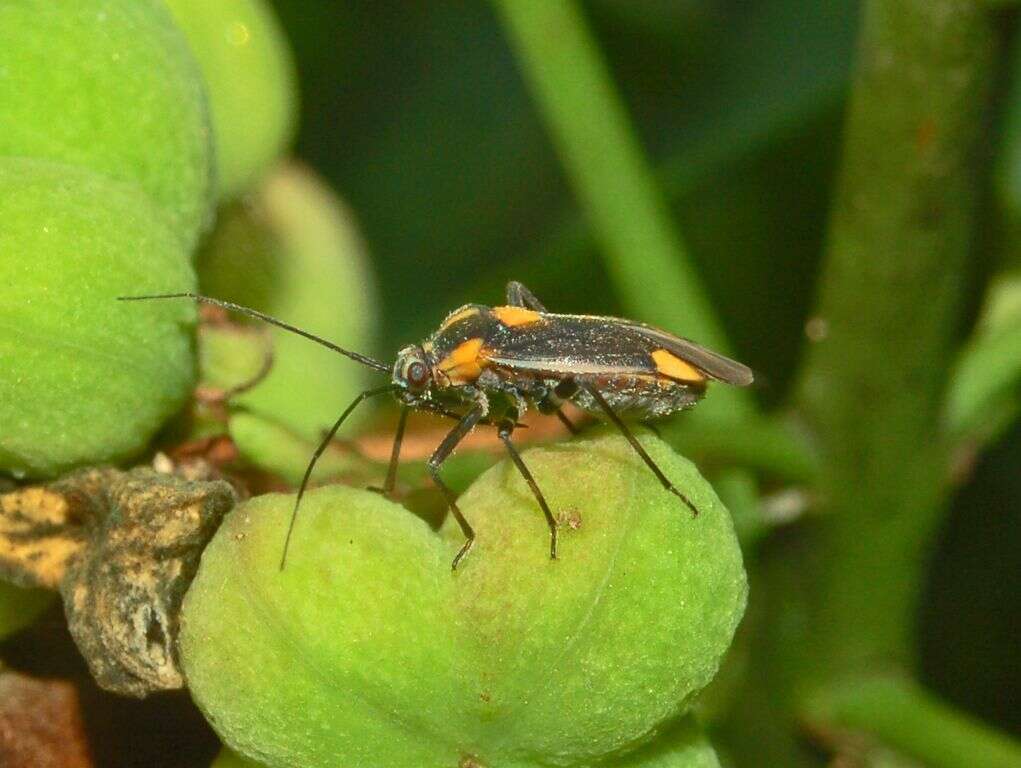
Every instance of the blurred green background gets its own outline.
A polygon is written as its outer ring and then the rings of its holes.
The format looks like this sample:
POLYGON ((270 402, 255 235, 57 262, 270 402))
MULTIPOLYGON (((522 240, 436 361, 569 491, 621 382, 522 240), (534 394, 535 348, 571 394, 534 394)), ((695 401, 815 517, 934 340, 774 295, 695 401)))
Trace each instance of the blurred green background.
MULTIPOLYGON (((507 279, 524 280, 554 311, 623 312, 496 16, 489 4, 316 2, 312 0, 276 0, 277 11, 295 49, 301 92, 301 120, 296 152, 327 178, 353 208, 368 244, 383 304, 376 354, 385 358, 401 345, 427 336, 447 311, 465 301, 498 302, 507 279)), ((591 0, 583 5, 737 356, 760 372, 757 397, 767 406, 783 402, 803 345, 839 156, 840 135, 860 10, 858 2, 802 0, 591 0)), ((1017 628, 1021 610, 1021 525, 1021 425, 1015 424, 982 459, 967 485, 958 492, 930 563, 921 627, 923 681, 950 700, 1021 735, 1021 677, 1017 628)), ((971 269, 966 322, 977 312, 985 276, 1007 246, 996 233, 990 205, 984 207, 971 269)), ((1005 109, 1010 84, 1005 75, 998 85, 997 112, 1005 109)), ((987 148, 992 153, 999 131, 991 118, 987 148)), ((1003 15, 1004 39, 1012 32, 1014 18, 1003 15)), ((634 270, 642 270, 643 254, 634 253, 634 270)))
MULTIPOLYGON (((632 316, 728 352, 757 371, 751 392, 715 386, 703 406, 660 427, 667 442, 697 463, 732 512, 752 586, 748 610, 720 676, 699 703, 697 712, 725 766, 917 766, 921 755, 944 766, 981 766, 980 754, 1018 755, 1018 747, 931 703, 940 700, 1009 735, 1021 736, 1021 289, 1021 49, 1016 2, 966 0, 583 0, 564 2, 391 3, 313 0, 269 0, 291 45, 300 95, 292 156, 264 176, 292 129, 288 62, 260 17, 251 58, 211 20, 235 9, 188 0, 167 0, 182 20, 199 19, 191 44, 204 53, 219 154, 216 217, 193 261, 205 294, 248 304, 383 360, 434 331, 447 312, 467 302, 500 304, 507 280, 523 281, 553 311, 632 316)), ((277 363, 265 381, 220 410, 188 406, 149 446, 159 450, 198 437, 229 433, 244 462, 266 471, 266 489, 296 487, 317 438, 372 375, 348 360, 279 333, 264 337, 205 319, 198 345, 204 384, 226 387, 264 359, 271 338, 277 363)), ((102 764, 202 763, 219 745, 185 694, 139 707, 116 700, 88 707, 102 764), (160 738, 195 751, 176 754, 160 738), (153 722, 171 723, 150 739, 153 722)), ((396 406, 379 402, 348 424, 314 477, 365 485, 380 476, 396 406)), ((50 676, 46 658, 78 658, 70 641, 49 653, 62 619, 57 607, 0 650, 11 667, 50 676)), ((430 505, 421 459, 431 432, 413 423, 402 477, 411 510, 430 505)), ((465 450, 443 471, 461 491, 494 454, 465 450)))
MULTIPOLYGON (((554 311, 623 312, 498 19, 489 4, 395 4, 277 0, 276 7, 295 50, 301 86, 301 122, 296 153, 322 173, 352 206, 368 244, 383 306, 376 354, 386 359, 398 346, 425 337, 449 309, 466 301, 498 302, 507 279, 524 280, 554 311)), ((583 4, 609 66, 738 357, 760 372, 757 398, 768 407, 785 401, 804 341, 839 157, 842 123, 860 11, 858 2, 801 0, 591 0, 583 4)), ((1021 611, 1021 525, 1021 427, 1016 422, 980 460, 968 483, 958 491, 929 562, 924 605, 919 616, 924 682, 936 692, 1007 730, 1021 734, 1020 674, 1017 627, 1021 611)), ((980 211, 960 335, 964 337, 978 309, 988 272, 1012 247, 995 215, 989 192, 980 211)), ((997 151, 1002 113, 1010 106, 1011 77, 1000 74, 984 147, 990 155, 997 151)), ((1015 18, 1004 12, 999 23, 1005 44, 1011 41, 1015 18)), ((788 545, 782 532, 766 545, 764 559, 788 545)), ((634 253, 633 269, 642 272, 643 253, 634 253)))

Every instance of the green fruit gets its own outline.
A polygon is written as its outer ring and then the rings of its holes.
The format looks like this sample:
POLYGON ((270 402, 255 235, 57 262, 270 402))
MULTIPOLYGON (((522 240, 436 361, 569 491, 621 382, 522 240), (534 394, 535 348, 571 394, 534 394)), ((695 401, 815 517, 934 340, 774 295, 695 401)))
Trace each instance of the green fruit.
POLYGON ((296 120, 297 92, 293 62, 287 41, 270 7, 260 0, 165 0, 188 39, 203 72, 208 90, 215 137, 218 193, 221 199, 229 199, 246 190, 269 169, 286 148, 293 135, 296 120))
POLYGON ((118 180, 136 182, 161 208, 187 250, 194 245, 211 211, 211 135, 201 77, 184 37, 158 0, 3 0, 0 9, 0 155, 42 158, 88 168, 118 180))
MULTIPOLYGON (((599 763, 590 768, 719 768, 720 764, 713 749, 691 718, 687 717, 669 728, 651 743, 630 754, 599 763)), ((261 764, 246 759, 224 747, 210 768, 263 768, 261 764)))
POLYGON ((227 748, 223 748, 210 767, 211 768, 263 768, 259 764, 248 760, 238 755, 227 748))
POLYGON ((165 218, 137 186, 120 183, 81 168, 34 160, 0 158, 0 336, 0 469, 20 475, 55 476, 74 466, 120 460, 142 449, 164 421, 180 407, 190 391, 193 375, 191 328, 195 311, 190 302, 118 302, 118 295, 193 290, 195 279, 184 248, 165 218))
MULTIPOLYGON (((697 518, 657 481, 623 438, 613 434, 527 451, 524 457, 556 513, 562 515, 560 560, 549 561, 546 523, 526 485, 507 461, 486 472, 459 500, 478 534, 475 548, 454 574, 449 565, 462 540, 452 523, 437 534, 418 518, 376 494, 335 485, 306 495, 283 573, 278 564, 294 497, 271 494, 253 499, 232 512, 208 548, 182 610, 181 659, 193 696, 225 741, 240 752, 273 767, 456 768, 473 760, 488 768, 521 768, 544 765, 589 766, 617 752, 640 746, 668 720, 682 714, 715 673, 744 609, 747 587, 740 553, 728 513, 694 467, 652 436, 642 438, 648 451, 702 512, 697 518)), ((647 755, 651 765, 686 765, 654 750, 647 755)))
POLYGON ((598 765, 592 768, 720 768, 720 763, 712 746, 700 731, 693 718, 689 716, 670 726, 651 743, 631 754, 598 765))
MULTIPOLYGON (((279 168, 245 204, 225 209, 198 263, 204 293, 252 307, 355 351, 367 351, 375 317, 375 291, 362 244, 350 214, 328 187, 304 167, 292 165, 279 168)), ((295 432, 302 438, 316 442, 367 383, 382 378, 355 362, 298 335, 259 324, 272 336, 273 364, 268 376, 252 390, 235 399, 250 412, 295 432)))

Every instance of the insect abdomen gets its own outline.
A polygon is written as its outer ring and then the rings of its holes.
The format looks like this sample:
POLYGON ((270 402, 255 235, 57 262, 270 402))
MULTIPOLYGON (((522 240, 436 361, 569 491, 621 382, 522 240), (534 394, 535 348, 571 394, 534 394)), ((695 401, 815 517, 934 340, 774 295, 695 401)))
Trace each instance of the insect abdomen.
MULTIPOLYGON (((599 391, 610 406, 617 414, 627 419, 640 420, 663 417, 692 406, 704 395, 704 387, 693 387, 645 375, 628 375, 601 379, 596 384, 599 391)), ((583 387, 569 398, 578 407, 598 417, 603 417, 603 411, 588 392, 583 387)))

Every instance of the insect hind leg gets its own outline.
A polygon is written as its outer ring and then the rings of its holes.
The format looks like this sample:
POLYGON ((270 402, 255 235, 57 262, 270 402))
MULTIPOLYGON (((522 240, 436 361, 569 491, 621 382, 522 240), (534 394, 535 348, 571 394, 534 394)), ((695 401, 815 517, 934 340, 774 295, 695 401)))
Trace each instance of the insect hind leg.
POLYGON ((700 513, 697 507, 689 500, 687 496, 674 486, 650 456, 625 423, 613 410, 604 397, 596 387, 583 383, 579 383, 580 387, 589 394, 602 411, 627 440, 632 447, 655 475, 665 489, 680 498, 691 511, 694 517, 700 513))

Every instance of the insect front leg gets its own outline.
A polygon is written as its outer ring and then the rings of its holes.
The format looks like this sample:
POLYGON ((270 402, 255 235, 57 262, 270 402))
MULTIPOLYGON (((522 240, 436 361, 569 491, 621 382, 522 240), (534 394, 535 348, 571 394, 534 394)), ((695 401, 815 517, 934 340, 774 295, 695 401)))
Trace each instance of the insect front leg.
POLYGON ((293 510, 286 536, 280 564, 280 571, 284 569, 291 539, 301 501, 306 490, 312 473, 317 462, 328 446, 341 426, 348 417, 365 399, 393 391, 392 384, 365 391, 358 395, 337 420, 325 436, 315 451, 306 469, 297 493, 293 510))
POLYGON ((371 486, 367 489, 387 497, 391 495, 395 487, 401 449, 409 411, 408 406, 402 406, 395 434, 386 478, 382 487, 371 486))
POLYGON ((528 288, 518 281, 511 281, 507 283, 506 292, 506 301, 509 306, 515 306, 522 307, 543 313, 548 312, 544 306, 528 288))
POLYGON ((505 446, 514 464, 531 489, 532 493, 544 515, 550 531, 550 559, 557 559, 558 543, 558 524, 551 511, 549 506, 536 481, 511 440, 511 436, 516 424, 518 415, 517 411, 512 409, 507 416, 498 426, 498 434, 505 446))
POLYGON ((583 382, 578 382, 578 386, 590 395, 607 417, 613 423, 659 480, 665 489, 679 497, 690 509, 694 515, 698 516, 698 510, 690 500, 679 490, 672 483, 648 454, 644 448, 624 422, 613 410, 596 387, 591 384, 583 382))
POLYGON ((488 412, 488 402, 481 397, 444 439, 427 462, 427 468, 435 484, 444 493, 451 513, 459 525, 465 537, 465 542, 454 558, 451 568, 455 570, 460 562, 472 548, 475 538, 474 531, 458 507, 455 494, 443 481, 439 472, 440 466, 449 457, 456 447, 471 431, 488 412))

